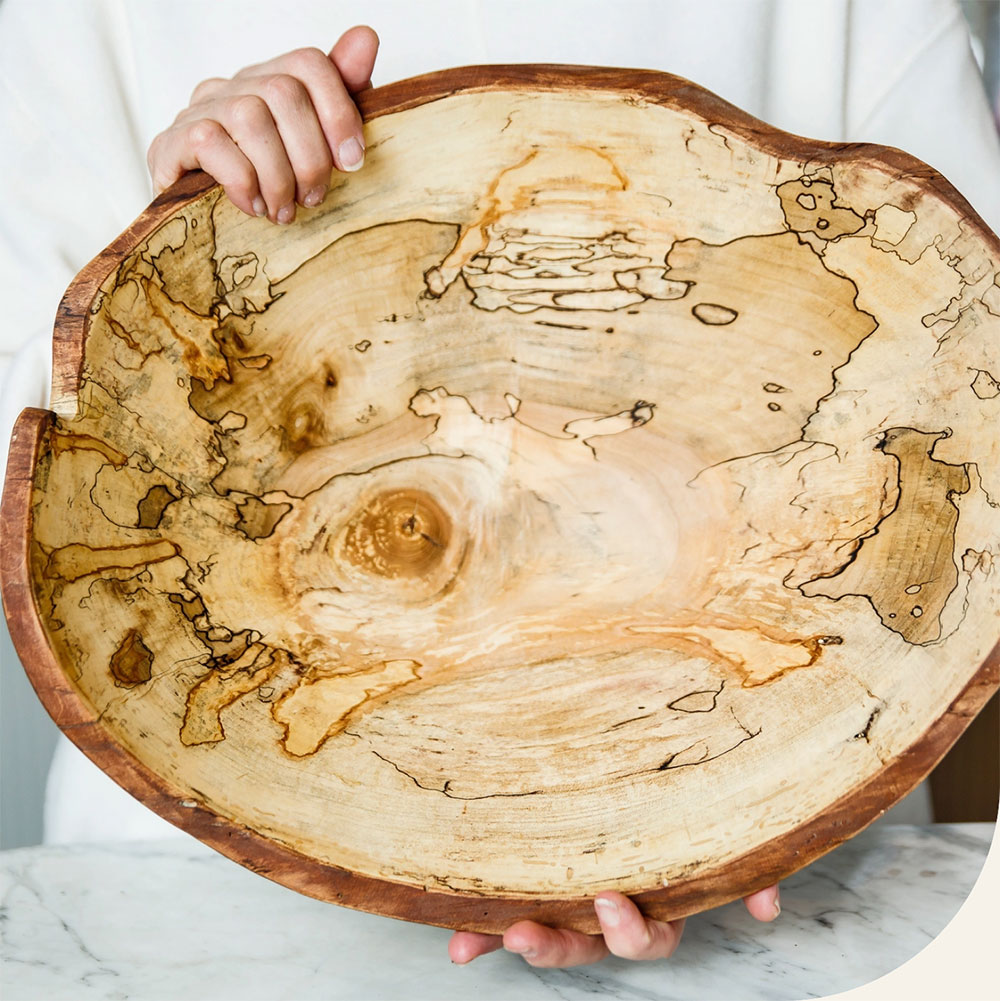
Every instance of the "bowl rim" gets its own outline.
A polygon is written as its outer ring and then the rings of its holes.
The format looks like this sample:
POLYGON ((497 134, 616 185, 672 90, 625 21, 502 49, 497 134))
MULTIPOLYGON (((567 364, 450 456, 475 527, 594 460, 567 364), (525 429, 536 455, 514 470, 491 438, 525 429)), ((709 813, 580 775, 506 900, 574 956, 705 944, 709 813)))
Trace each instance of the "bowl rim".
MULTIPOLYGON (((144 765, 102 727, 98 714, 69 682, 45 633, 31 580, 32 494, 36 464, 57 416, 73 420, 93 306, 98 290, 122 259, 176 212, 217 186, 212 178, 200 171, 187 174, 153 201, 133 223, 78 274, 62 298, 54 324, 52 409, 27 408, 13 428, 0 515, 5 537, 0 568, 0 589, 13 643, 31 683, 50 716, 72 742, 119 785, 159 815, 240 864, 306 895, 378 914, 445 927, 499 933, 521 918, 591 932, 599 931, 590 896, 494 895, 438 890, 364 875, 312 858, 211 811, 144 765)), ((863 143, 834 143, 804 138, 775 129, 692 82, 660 71, 540 64, 461 67, 423 75, 362 92, 356 98, 365 121, 458 95, 485 91, 604 92, 694 114, 737 135, 756 148, 788 159, 861 162, 891 174, 905 173, 923 192, 936 196, 961 214, 963 223, 1000 259, 1000 241, 955 188, 933 168, 895 148, 863 143)), ((718 906, 782 880, 867 827, 933 769, 1000 684, 1000 638, 973 675, 941 715, 904 752, 813 817, 716 868, 632 896, 647 916, 671 920, 718 906)))

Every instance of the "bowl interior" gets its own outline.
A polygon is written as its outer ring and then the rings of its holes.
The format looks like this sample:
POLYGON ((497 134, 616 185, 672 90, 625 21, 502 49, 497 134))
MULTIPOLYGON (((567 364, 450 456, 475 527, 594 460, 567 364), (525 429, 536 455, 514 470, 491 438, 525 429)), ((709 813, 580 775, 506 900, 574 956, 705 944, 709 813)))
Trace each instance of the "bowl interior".
MULTIPOLYGON (((774 135, 764 142, 689 107, 580 88, 464 92, 371 120, 367 165, 286 230, 243 217, 214 188, 163 216, 103 281, 91 308, 78 391, 66 401, 41 454, 34 495, 33 573, 44 624, 74 688, 112 739, 189 801, 309 858, 378 879, 461 894, 583 896, 605 887, 638 893, 713 872, 832 809, 918 741, 973 676, 996 640, 998 321, 995 249, 941 194, 894 166, 774 135)), ((884 790, 855 829, 903 790, 884 790)))

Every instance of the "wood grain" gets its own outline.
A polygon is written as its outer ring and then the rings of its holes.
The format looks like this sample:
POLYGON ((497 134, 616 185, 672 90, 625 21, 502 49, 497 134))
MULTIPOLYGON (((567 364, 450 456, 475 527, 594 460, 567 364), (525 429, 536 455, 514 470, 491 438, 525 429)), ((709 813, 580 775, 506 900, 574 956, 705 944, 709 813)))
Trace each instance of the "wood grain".
POLYGON ((522 917, 596 931, 589 898, 605 887, 630 893, 655 917, 676 917, 735 898, 789 874, 865 826, 929 772, 998 684, 999 413, 1000 245, 956 192, 929 168, 896 151, 828 145, 778 133, 685 81, 659 74, 547 67, 452 70, 365 94, 368 161, 288 230, 241 216, 202 175, 183 178, 81 274, 64 299, 55 331, 53 413, 26 411, 16 428, 4 498, 3 599, 19 653, 54 720, 112 777, 162 815, 240 862, 301 891, 353 907, 454 927, 497 932, 522 917))

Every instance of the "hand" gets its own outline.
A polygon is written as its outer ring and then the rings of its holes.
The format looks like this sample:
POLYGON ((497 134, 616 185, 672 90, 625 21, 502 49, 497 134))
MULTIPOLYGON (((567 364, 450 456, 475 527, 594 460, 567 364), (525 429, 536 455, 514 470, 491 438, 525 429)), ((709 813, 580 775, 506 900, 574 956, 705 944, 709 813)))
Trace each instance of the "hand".
MULTIPOLYGON (((533 967, 564 967, 594 963, 611 954, 624 958, 638 960, 665 959, 673 953, 679 944, 686 919, 664 922, 644 918, 636 906, 623 894, 605 891, 596 897, 595 908, 602 930, 602 935, 588 935, 570 930, 549 928, 527 920, 516 923, 502 936, 463 932, 454 933, 448 947, 450 957, 454 963, 465 964, 483 954, 502 948, 520 955, 533 967)), ((778 886, 772 886, 743 898, 747 908, 754 918, 767 923, 780 914, 778 886)))
POLYGON ((328 55, 316 48, 302 48, 240 71, 231 79, 210 78, 196 87, 189 106, 151 143, 146 159, 157 194, 188 171, 201 168, 222 184, 230 200, 243 212, 287 224, 295 218, 296 204, 313 207, 324 199, 333 167, 348 172, 362 167, 364 157, 363 123, 352 96, 369 87, 379 39, 371 27, 357 26, 344 33, 328 55))

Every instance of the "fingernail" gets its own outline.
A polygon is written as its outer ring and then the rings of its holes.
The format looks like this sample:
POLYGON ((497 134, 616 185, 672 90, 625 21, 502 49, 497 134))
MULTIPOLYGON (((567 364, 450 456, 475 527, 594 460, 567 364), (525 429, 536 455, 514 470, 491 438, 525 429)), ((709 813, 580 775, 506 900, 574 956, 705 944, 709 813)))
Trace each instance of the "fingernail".
POLYGON ((279 209, 276 218, 277 223, 284 225, 292 222, 295 216, 295 207, 294 203, 289 203, 279 209))
POLYGON ((613 927, 618 925, 621 917, 620 910, 617 904, 611 900, 604 898, 597 898, 595 901, 595 906, 600 920, 605 924, 613 927))
POLYGON ((349 171, 356 171, 363 165, 365 153, 364 148, 357 138, 353 136, 341 143, 338 150, 338 156, 342 169, 349 171))
POLYGON ((307 207, 314 207, 320 204, 323 200, 326 194, 327 189, 325 185, 321 185, 310 190, 303 198, 303 204, 307 207))
POLYGON ((774 918, 776 918, 780 915, 781 911, 781 907, 778 898, 775 898, 774 905, 774 918))
POLYGON ((267 212, 266 204, 261 196, 257 195, 253 201, 252 206, 254 213, 257 217, 262 217, 266 216, 267 212))

